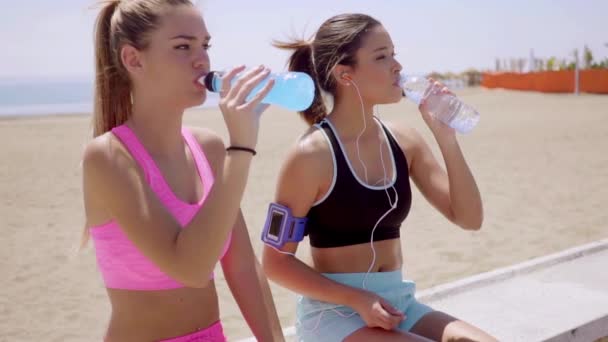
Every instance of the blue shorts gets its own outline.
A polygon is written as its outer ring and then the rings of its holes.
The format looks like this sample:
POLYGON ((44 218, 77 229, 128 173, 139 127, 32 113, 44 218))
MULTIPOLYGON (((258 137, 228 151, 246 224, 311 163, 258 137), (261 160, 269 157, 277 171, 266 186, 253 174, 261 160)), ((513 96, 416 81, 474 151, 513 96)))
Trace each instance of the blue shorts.
MULTIPOLYGON (((315 300, 307 297, 299 296, 296 311, 297 320, 296 325, 296 330, 298 337, 298 341, 306 342, 310 341, 329 342, 341 341, 356 331, 367 325, 356 312, 349 307, 315 300)), ((415 283, 411 281, 403 281, 401 269, 396 271, 370 273, 365 281, 365 289, 375 293, 385 299, 397 309, 403 312, 407 318, 398 325, 399 330, 408 331, 414 326, 416 322, 426 314, 434 310, 430 307, 418 302, 415 297, 415 283)), ((324 276, 342 284, 358 288, 364 288, 363 283, 366 273, 323 273, 324 276)))

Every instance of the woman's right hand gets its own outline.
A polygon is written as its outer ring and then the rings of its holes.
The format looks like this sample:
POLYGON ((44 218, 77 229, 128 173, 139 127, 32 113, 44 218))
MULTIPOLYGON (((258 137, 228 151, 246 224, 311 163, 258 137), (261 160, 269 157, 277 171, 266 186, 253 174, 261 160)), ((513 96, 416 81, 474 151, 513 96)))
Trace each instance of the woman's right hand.
POLYGON ((269 75, 270 71, 262 66, 259 66, 248 71, 231 86, 232 79, 238 74, 244 70, 244 65, 231 70, 222 77, 219 106, 223 114, 230 140, 230 145, 250 148, 255 149, 257 142, 260 116, 266 107, 260 106, 261 100, 266 96, 274 84, 272 79, 260 90, 258 94, 248 102, 245 101, 252 89, 256 86, 269 75))
POLYGON ((394 330, 405 318, 405 314, 393 307, 388 301, 374 293, 364 290, 360 290, 354 301, 350 306, 358 313, 367 325, 369 328, 378 327, 387 330, 394 330))

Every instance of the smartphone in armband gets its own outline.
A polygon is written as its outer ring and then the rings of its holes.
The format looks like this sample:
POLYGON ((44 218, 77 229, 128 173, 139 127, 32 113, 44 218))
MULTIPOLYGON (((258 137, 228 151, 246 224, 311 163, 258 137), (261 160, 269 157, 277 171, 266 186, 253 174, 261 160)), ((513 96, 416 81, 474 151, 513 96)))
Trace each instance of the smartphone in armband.
POLYGON ((290 208, 276 203, 270 203, 265 225, 261 237, 263 242, 276 248, 282 248, 286 242, 298 242, 302 241, 305 233, 307 218, 299 218, 292 215, 290 208))

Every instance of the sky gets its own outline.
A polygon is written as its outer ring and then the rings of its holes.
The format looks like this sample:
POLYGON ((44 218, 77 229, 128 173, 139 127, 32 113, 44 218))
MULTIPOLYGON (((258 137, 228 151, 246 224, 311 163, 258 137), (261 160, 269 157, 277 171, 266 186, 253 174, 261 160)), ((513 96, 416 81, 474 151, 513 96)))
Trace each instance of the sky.
MULTIPOLYGON (((259 0, 199 0, 197 6, 202 10, 213 44, 210 54, 212 69, 220 70, 239 64, 253 65, 264 64, 275 70, 284 70, 287 53, 273 48, 270 44, 273 39, 285 39, 293 36, 310 37, 323 21, 336 14, 351 12, 366 13, 381 21, 393 39, 398 59, 406 70, 413 73, 444 72, 460 72, 470 68, 485 70, 494 69, 496 59, 528 58, 532 48, 536 57, 572 58, 574 48, 581 51, 585 45, 590 46, 596 60, 608 58, 608 0, 427 0, 421 1, 397 0, 259 0)), ((95 0, 0 0, 0 79, 91 79, 93 74, 93 28, 97 9, 93 7, 95 0)))

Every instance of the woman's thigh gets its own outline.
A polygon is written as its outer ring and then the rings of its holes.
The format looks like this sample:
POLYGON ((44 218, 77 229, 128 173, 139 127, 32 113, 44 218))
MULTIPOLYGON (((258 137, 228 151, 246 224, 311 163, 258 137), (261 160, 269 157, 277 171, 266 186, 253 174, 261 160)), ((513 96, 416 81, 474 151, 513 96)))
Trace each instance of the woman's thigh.
POLYGON ((367 342, 371 341, 388 342, 429 342, 431 340, 415 334, 398 330, 394 330, 390 331, 379 328, 374 328, 364 327, 354 332, 343 340, 345 342, 367 342))
POLYGON ((445 313, 438 311, 434 311, 423 316, 410 330, 412 334, 423 336, 434 341, 439 341, 443 342, 452 341, 471 341, 496 342, 496 339, 482 330, 470 324, 460 320, 445 313))

